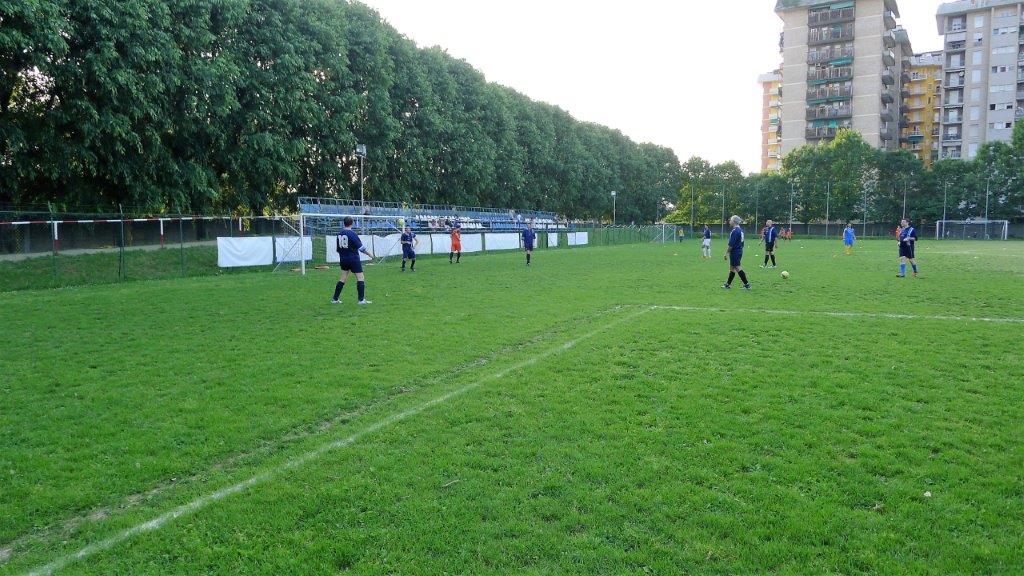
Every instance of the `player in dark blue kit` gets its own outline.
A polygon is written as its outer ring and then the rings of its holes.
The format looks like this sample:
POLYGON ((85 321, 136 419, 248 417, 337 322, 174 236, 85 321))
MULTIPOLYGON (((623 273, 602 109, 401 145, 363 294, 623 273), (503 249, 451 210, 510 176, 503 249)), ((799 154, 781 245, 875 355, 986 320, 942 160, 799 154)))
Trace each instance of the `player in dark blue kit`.
POLYGON ((406 268, 406 264, 407 260, 411 262, 410 271, 415 272, 416 258, 415 247, 418 243, 415 232, 413 233, 410 226, 405 226, 402 234, 400 240, 402 247, 403 254, 401 267, 401 271, 404 272, 406 268))
POLYGON ((774 224, 772 220, 767 220, 763 231, 761 240, 765 246, 765 251, 764 264, 760 267, 768 268, 769 258, 771 261, 771 268, 776 268, 775 248, 779 235, 778 229, 774 224))
POLYGON ((358 235, 352 229, 354 222, 352 217, 346 216, 343 221, 344 227, 336 238, 337 244, 336 249, 339 255, 341 271, 340 279, 337 283, 331 303, 338 304, 340 296, 350 273, 354 273, 357 279, 358 305, 364 305, 373 303, 365 299, 365 286, 364 275, 359 253, 365 254, 372 259, 373 255, 362 243, 358 235))
POLYGON ((703 236, 702 244, 701 248, 703 260, 710 260, 712 256, 712 231, 709 225, 705 224, 702 236, 703 236))
POLYGON ((914 278, 918 277, 918 268, 915 257, 915 247, 917 239, 917 235, 916 228, 910 224, 909 220, 903 219, 901 222, 901 229, 899 237, 899 247, 900 265, 898 277, 903 278, 906 276, 906 264, 909 259, 912 266, 914 278))
POLYGON ((536 244, 536 233, 532 227, 532 223, 528 222, 527 227, 522 233, 523 246, 526 253, 526 266, 531 266, 532 254, 536 244))
POLYGON ((744 272, 741 265, 745 240, 744 232, 741 227, 742 219, 737 215, 733 215, 730 220, 732 227, 732 231, 730 235, 725 259, 730 261, 730 270, 727 283, 723 285, 723 289, 731 289, 731 285, 737 273, 743 283, 744 289, 749 290, 750 285, 744 272))

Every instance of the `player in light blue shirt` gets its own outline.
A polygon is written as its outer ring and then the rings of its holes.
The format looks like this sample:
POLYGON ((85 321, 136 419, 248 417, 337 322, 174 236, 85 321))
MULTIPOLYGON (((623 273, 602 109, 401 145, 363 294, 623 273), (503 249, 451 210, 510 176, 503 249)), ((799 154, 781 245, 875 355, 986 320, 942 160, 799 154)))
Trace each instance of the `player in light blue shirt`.
POLYGON ((843 242, 844 240, 844 252, 848 255, 852 254, 856 238, 855 230, 851 222, 847 226, 844 231, 843 242))

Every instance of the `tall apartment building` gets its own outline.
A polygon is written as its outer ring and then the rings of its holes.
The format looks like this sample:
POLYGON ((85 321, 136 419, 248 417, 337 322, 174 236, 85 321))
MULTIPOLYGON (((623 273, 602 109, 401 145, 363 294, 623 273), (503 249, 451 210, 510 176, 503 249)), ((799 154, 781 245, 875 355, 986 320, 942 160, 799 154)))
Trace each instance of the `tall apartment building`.
POLYGON ((897 27, 898 9, 896 0, 777 0, 776 12, 783 21, 782 114, 782 154, 804 145, 834 138, 840 128, 851 128, 860 132, 868 143, 879 148, 894 149, 898 146, 902 99, 901 83, 902 69, 912 54, 907 33, 897 27))
POLYGON ((763 98, 762 131, 762 172, 777 171, 781 169, 781 72, 777 70, 770 73, 762 75, 757 79, 762 86, 763 98))
POLYGON ((1014 123, 1024 116, 1024 2, 1017 0, 962 0, 941 5, 937 14, 939 34, 945 36, 941 142, 941 157, 974 159, 982 143, 990 141, 1005 141, 1010 140, 1014 123))
POLYGON ((904 85, 909 95, 904 102, 907 108, 907 122, 901 133, 901 147, 916 154, 926 166, 930 167, 939 156, 940 117, 942 110, 943 52, 938 51, 918 54, 910 58, 910 66, 906 71, 910 81, 904 85))

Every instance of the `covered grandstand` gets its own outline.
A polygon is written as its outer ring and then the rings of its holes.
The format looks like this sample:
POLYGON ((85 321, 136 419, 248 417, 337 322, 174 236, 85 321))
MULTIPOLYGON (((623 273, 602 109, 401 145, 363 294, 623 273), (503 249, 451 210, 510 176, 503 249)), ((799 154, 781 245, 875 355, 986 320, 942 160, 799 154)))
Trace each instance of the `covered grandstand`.
MULTIPOLYGON (((298 202, 299 210, 309 218, 318 214, 387 217, 404 218, 406 224, 418 231, 433 231, 442 230, 456 223, 465 231, 517 231, 526 227, 527 223, 532 222, 535 229, 545 231, 565 231, 571 227, 566 221, 558 219, 555 213, 549 212, 477 207, 379 202, 366 202, 362 204, 354 200, 331 198, 299 197, 298 202)), ((381 221, 368 220, 361 224, 366 228, 385 226, 381 221)))

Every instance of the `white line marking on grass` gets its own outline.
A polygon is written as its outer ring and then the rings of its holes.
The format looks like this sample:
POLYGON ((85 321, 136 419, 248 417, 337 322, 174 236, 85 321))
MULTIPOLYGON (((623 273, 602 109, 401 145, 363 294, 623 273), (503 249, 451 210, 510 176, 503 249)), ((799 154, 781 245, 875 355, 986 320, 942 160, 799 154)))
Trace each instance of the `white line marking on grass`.
POLYGON ((868 318, 906 320, 926 320, 972 322, 1019 324, 1024 324, 1024 318, 971 317, 967 316, 958 316, 911 314, 831 311, 808 311, 769 309, 735 308, 698 307, 667 305, 656 305, 651 307, 656 310, 670 310, 696 312, 736 313, 766 314, 799 316, 804 315, 820 316, 842 318, 868 318))
POLYGON ((358 431, 347 437, 327 443, 285 462, 281 465, 209 494, 202 496, 103 540, 88 545, 73 553, 58 558, 44 565, 27 572, 27 576, 48 576, 74 562, 107 550, 138 535, 156 530, 179 517, 201 510, 211 504, 273 478, 285 472, 299 468, 328 453, 351 445, 360 439, 464 394, 488 382, 501 379, 511 373, 533 365, 540 361, 570 349, 582 342, 616 325, 633 319, 656 308, 644 307, 638 311, 613 320, 591 331, 477 381, 453 390, 413 407, 385 418, 358 431))

